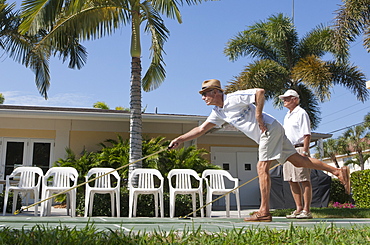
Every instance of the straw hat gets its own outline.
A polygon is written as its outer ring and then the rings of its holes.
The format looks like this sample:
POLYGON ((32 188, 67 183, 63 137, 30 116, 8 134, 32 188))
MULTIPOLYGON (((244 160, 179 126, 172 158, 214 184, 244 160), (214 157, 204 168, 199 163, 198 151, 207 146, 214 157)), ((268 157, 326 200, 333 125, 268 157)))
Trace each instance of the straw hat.
POLYGON ((213 89, 217 89, 223 92, 223 89, 221 88, 221 84, 219 80, 215 79, 209 79, 211 80, 207 80, 202 83, 202 90, 199 91, 200 95, 201 94, 208 90, 213 89))

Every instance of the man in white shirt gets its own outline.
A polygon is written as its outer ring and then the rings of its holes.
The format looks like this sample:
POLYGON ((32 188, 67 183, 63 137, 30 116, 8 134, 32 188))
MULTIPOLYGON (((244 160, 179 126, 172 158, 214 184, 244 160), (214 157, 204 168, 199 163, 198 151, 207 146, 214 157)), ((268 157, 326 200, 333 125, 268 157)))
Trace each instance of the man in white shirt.
MULTIPOLYGON (((309 156, 309 147, 311 136, 310 120, 306 111, 298 105, 300 101, 299 94, 294 90, 288 90, 283 95, 278 96, 284 102, 284 106, 289 110, 284 119, 284 124, 285 134, 298 152, 304 156, 309 156)), ((305 168, 298 168, 288 161, 283 166, 283 172, 284 180, 289 182, 291 191, 296 205, 296 210, 285 217, 289 218, 306 219, 311 219, 312 215, 310 212, 310 207, 312 199, 312 188, 310 176, 311 169, 305 168)))
POLYGON ((280 123, 273 117, 263 112, 265 97, 265 90, 259 88, 240 91, 225 95, 221 87, 220 81, 215 79, 211 79, 202 82, 202 88, 199 92, 206 104, 215 106, 210 115, 204 123, 197 127, 171 141, 169 148, 177 148, 183 142, 197 138, 204 134, 214 127, 219 126, 225 121, 243 132, 247 136, 254 140, 259 146, 259 160, 257 164, 257 171, 259 179, 261 198, 261 202, 259 210, 250 217, 245 218, 244 221, 265 222, 273 221, 270 211, 269 202, 271 183, 269 171, 272 160, 276 160, 283 164, 287 159, 298 167, 305 167, 327 171, 338 177, 348 191, 350 187, 349 178, 349 172, 347 167, 339 168, 335 168, 316 159, 303 156, 297 153, 295 149, 285 135, 284 129, 280 123))

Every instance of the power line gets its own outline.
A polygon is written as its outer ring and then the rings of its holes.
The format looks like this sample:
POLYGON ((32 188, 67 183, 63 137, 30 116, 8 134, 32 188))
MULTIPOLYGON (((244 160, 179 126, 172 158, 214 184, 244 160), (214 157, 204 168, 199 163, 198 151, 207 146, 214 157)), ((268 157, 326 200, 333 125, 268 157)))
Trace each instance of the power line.
MULTIPOLYGON (((347 117, 356 113, 365 109, 370 108, 370 106, 363 108, 354 112, 341 117, 342 118, 347 117)), ((339 119, 336 119, 332 120, 328 122, 321 124, 320 126, 333 122, 338 120, 339 119)))
POLYGON ((339 112, 341 112, 347 109, 352 108, 352 107, 357 105, 362 104, 362 102, 358 102, 357 104, 352 105, 348 107, 337 111, 325 116, 326 117, 328 117, 339 112))
POLYGON ((329 132, 329 134, 337 132, 342 130, 356 126, 363 124, 363 122, 355 124, 354 124, 350 126, 345 127, 340 129, 329 132))

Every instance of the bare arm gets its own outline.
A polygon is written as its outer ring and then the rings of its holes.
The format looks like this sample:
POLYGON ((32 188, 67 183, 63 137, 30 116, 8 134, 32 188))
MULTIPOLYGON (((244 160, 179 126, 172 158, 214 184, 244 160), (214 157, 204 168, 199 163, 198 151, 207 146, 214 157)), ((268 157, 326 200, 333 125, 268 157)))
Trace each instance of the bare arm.
POLYGON ((194 139, 199 137, 204 134, 208 131, 215 126, 215 124, 208 122, 204 122, 203 124, 199 126, 194 128, 188 132, 178 137, 171 141, 169 148, 176 148, 182 143, 186 141, 194 139))
POLYGON ((267 129, 263 120, 263 113, 262 115, 265 99, 265 91, 264 89, 260 89, 258 88, 256 92, 256 96, 255 100, 256 106, 256 119, 262 132, 265 132, 267 129))
POLYGON ((309 152, 309 147, 311 136, 312 135, 304 135, 303 148, 304 151, 308 153, 308 157, 310 155, 309 152))

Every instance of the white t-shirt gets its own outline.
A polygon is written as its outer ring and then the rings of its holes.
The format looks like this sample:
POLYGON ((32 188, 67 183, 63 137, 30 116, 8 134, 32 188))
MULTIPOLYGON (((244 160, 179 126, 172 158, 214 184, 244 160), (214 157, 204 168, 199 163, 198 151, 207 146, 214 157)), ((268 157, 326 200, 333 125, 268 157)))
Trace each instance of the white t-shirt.
POLYGON ((296 106, 292 112, 288 111, 284 119, 284 125, 285 133, 287 137, 291 142, 294 145, 303 143, 304 137, 306 135, 311 135, 310 122, 309 116, 305 110, 299 106, 296 106))
MULTIPOLYGON (((250 89, 246 90, 238 91, 230 94, 224 95, 224 104, 222 108, 215 106, 206 121, 220 126, 225 122, 226 122, 233 126, 242 132, 257 143, 259 143, 261 132, 257 121, 255 116, 256 106, 254 105, 255 99, 256 89, 250 89)), ((276 120, 272 116, 268 114, 263 112, 263 119, 266 124, 271 124, 276 120)))

